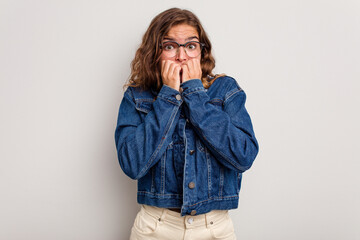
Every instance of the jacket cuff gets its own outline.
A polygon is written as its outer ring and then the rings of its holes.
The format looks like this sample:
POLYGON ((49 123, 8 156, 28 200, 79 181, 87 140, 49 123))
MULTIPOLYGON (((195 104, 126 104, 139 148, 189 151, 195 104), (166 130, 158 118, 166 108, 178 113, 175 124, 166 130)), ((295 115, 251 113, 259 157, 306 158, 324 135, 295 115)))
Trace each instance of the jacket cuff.
POLYGON ((176 90, 164 84, 161 89, 157 97, 158 97, 173 103, 179 106, 180 106, 183 101, 179 91, 176 90))
POLYGON ((185 82, 181 83, 180 87, 183 89, 182 95, 185 96, 194 92, 203 91, 206 89, 204 87, 201 80, 199 79, 193 79, 185 82))

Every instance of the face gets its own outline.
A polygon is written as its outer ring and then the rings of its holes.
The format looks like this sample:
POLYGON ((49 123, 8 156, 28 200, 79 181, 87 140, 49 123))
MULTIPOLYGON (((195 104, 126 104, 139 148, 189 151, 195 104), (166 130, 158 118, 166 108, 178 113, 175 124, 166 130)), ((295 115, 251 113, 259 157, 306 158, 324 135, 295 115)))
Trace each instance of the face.
MULTIPOLYGON (((197 30, 192 26, 185 24, 180 24, 172 27, 167 34, 166 34, 162 43, 169 41, 174 41, 180 44, 182 44, 186 43, 190 41, 199 41, 199 38, 197 30)), ((163 51, 160 56, 160 62, 163 60, 171 60, 180 64, 184 63, 190 59, 195 59, 193 58, 195 57, 189 57, 185 51, 184 47, 180 47, 177 52, 175 56, 171 57, 163 51)), ((195 58, 201 60, 201 54, 200 54, 195 58)))

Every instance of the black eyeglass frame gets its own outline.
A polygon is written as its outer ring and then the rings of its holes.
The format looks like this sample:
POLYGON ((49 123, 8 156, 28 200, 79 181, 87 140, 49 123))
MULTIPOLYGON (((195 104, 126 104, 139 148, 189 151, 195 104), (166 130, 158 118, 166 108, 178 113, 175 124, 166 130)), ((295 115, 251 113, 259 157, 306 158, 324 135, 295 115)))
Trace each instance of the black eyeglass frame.
MULTIPOLYGON (((202 43, 198 41, 189 41, 183 44, 179 44, 178 42, 174 41, 167 41, 163 43, 159 43, 160 50, 161 48, 163 51, 163 44, 170 43, 176 43, 178 46, 179 49, 182 45, 185 48, 183 49, 186 49, 186 45, 193 42, 194 43, 199 43, 200 45, 200 54, 201 52, 206 45, 205 43, 202 43)), ((185 50, 186 54, 187 54, 186 50, 185 50)))

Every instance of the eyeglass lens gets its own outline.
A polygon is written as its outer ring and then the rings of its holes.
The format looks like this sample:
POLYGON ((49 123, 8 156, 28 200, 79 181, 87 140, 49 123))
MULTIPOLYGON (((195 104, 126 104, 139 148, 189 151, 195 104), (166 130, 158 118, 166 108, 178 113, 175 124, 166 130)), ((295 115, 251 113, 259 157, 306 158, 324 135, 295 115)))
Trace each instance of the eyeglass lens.
MULTIPOLYGON (((186 42, 184 49, 186 53, 188 56, 193 58, 199 56, 201 52, 201 46, 199 42, 188 42, 187 44, 186 42)), ((165 54, 169 57, 175 57, 179 50, 179 44, 175 42, 166 42, 162 44, 162 48, 164 53, 165 54)))

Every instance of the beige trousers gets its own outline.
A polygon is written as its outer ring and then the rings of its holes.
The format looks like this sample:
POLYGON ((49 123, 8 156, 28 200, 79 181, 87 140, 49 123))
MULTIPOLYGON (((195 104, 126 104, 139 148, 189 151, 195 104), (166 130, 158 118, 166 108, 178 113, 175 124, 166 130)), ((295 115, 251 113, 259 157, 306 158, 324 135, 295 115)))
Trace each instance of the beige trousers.
POLYGON ((163 208, 159 208, 146 205, 141 205, 141 209, 137 215, 132 228, 131 233, 130 240, 190 240, 211 240, 215 239, 228 240, 232 240, 236 239, 233 224, 227 210, 214 210, 208 213, 195 216, 188 215, 183 217, 180 216, 180 213, 163 208))

